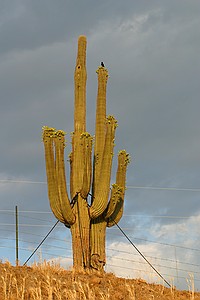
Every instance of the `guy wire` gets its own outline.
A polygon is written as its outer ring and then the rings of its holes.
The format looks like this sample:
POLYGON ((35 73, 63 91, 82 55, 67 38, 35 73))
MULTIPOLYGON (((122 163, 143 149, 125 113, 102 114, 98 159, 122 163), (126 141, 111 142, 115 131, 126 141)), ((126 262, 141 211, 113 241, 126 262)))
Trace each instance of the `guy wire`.
POLYGON ((171 288, 171 286, 167 280, 159 273, 156 269, 147 259, 141 252, 134 244, 122 229, 118 224, 114 221, 115 224, 122 233, 130 243, 142 257, 149 265, 157 274, 160 278, 162 278, 167 285, 171 288))
POLYGON ((35 249, 32 253, 24 263, 23 265, 24 267, 27 263, 39 248, 50 234, 57 225, 59 223, 59 219, 50 230, 40 243, 35 249))

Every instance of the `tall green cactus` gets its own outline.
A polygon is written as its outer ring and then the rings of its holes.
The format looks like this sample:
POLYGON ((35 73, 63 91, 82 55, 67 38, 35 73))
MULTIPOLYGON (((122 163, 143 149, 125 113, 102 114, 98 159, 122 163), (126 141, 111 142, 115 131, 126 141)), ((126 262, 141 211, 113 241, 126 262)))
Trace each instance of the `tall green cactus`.
POLYGON ((65 167, 64 161, 65 133, 62 131, 47 127, 43 127, 43 139, 45 152, 46 168, 48 187, 48 195, 52 211, 56 218, 71 229, 73 254, 73 263, 75 269, 83 269, 90 268, 99 270, 103 270, 106 261, 105 256, 105 237, 106 227, 110 227, 114 225, 121 219, 123 212, 124 195, 125 191, 126 170, 129 162, 129 156, 124 149, 118 153, 118 167, 116 177, 116 183, 112 185, 111 193, 110 190, 110 183, 114 144, 115 130, 117 126, 117 122, 113 116, 106 117, 106 88, 108 77, 108 72, 106 68, 102 66, 98 68, 97 72, 98 76, 98 86, 96 116, 96 124, 94 144, 94 157, 92 165, 92 149, 93 139, 91 135, 86 132, 86 82, 87 78, 86 67, 86 36, 80 36, 78 42, 78 49, 77 58, 74 76, 75 89, 74 130, 72 137, 72 151, 70 155, 70 198, 68 195, 66 186, 65 167), (91 202, 88 201, 88 196, 92 194, 91 202))

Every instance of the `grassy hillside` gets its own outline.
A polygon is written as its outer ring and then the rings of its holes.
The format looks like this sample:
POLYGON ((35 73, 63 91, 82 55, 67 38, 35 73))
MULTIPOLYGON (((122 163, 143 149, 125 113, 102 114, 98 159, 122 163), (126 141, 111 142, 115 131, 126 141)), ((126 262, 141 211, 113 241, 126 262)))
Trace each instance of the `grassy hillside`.
POLYGON ((72 271, 67 271, 60 267, 46 263, 29 267, 25 266, 25 267, 20 266, 16 267, 12 266, 8 263, 0 263, 0 300, 63 300, 67 299, 71 300, 88 299, 92 300, 96 299, 101 300, 154 300, 160 300, 164 299, 175 300, 200 300, 200 293, 195 293, 192 291, 179 291, 174 288, 166 288, 162 285, 150 284, 140 279, 135 279, 137 280, 118 278, 110 273, 102 275, 98 274, 94 274, 76 273, 72 271))

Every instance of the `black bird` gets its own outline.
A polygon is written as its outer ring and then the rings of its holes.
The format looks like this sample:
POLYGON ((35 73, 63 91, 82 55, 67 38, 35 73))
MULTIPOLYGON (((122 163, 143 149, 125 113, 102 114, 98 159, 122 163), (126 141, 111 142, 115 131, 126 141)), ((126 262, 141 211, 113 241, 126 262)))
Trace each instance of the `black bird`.
POLYGON ((101 66, 104 67, 105 67, 104 63, 102 62, 101 61, 101 66))

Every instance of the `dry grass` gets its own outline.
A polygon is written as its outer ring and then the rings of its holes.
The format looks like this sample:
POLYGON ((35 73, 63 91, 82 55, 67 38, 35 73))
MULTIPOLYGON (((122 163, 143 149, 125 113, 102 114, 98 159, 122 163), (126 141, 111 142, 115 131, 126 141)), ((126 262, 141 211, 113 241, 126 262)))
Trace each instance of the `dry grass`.
POLYGON ((64 270, 58 265, 46 263, 34 265, 31 267, 14 267, 8 263, 0 263, 0 300, 68 300, 84 300, 88 299, 92 300, 96 299, 101 300, 151 300, 160 300, 164 299, 169 300, 200 300, 200 293, 194 293, 193 280, 192 275, 188 282, 189 291, 179 291, 174 288, 167 288, 162 285, 150 284, 140 279, 135 280, 129 279, 118 278, 111 274, 97 274, 69 271, 64 270))

